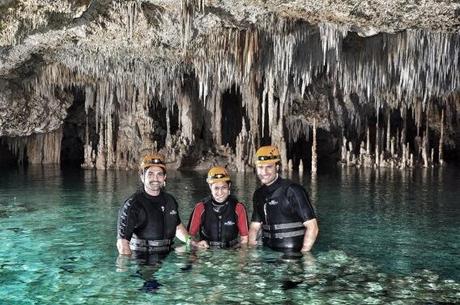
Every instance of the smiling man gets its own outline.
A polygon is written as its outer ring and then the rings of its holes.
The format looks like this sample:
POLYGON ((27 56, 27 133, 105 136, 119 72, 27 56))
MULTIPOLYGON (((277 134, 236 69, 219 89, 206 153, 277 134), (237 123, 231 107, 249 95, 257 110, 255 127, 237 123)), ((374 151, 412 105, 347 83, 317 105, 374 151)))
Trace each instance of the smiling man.
POLYGON ((300 185, 286 179, 279 177, 280 161, 280 154, 277 146, 261 146, 256 153, 256 164, 257 176, 263 185, 255 191, 253 199, 254 205, 249 234, 249 244, 256 245, 259 231, 262 229, 262 238, 263 244, 275 250, 288 251, 296 251, 306 252, 310 251, 316 239, 319 230, 314 210, 309 200, 306 190, 300 185))
POLYGON ((140 178, 143 184, 143 188, 134 194, 125 201, 119 212, 118 225, 117 247, 119 254, 126 255, 131 255, 133 251, 137 253, 166 253, 170 251, 175 237, 186 243, 190 243, 194 244, 181 221, 178 211, 178 205, 174 197, 163 190, 166 179, 166 167, 163 155, 155 153, 145 156, 141 162, 139 172, 140 178))

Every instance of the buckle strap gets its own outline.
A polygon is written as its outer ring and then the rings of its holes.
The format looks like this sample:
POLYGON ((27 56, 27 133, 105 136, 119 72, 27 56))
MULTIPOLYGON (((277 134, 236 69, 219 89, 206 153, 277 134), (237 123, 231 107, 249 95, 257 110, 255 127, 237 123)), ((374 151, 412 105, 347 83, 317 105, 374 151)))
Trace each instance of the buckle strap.
POLYGON ((290 223, 286 223, 270 225, 263 225, 263 229, 268 231, 273 230, 289 229, 298 228, 302 228, 304 227, 302 223, 300 222, 292 222, 290 223))
POLYGON ((150 252, 160 252, 167 251, 171 250, 172 240, 168 239, 160 240, 150 240, 140 239, 133 237, 130 241, 130 248, 135 251, 150 252))
POLYGON ((152 253, 161 252, 167 252, 171 250, 171 247, 169 246, 152 247, 144 246, 132 245, 131 243, 130 247, 132 251, 136 251, 152 253))
POLYGON ((239 240, 237 239, 236 239, 226 242, 212 241, 208 241, 209 246, 217 247, 221 247, 223 248, 227 247, 231 247, 239 243, 239 240))
POLYGON ((287 238, 291 237, 302 236, 305 234, 305 230, 295 230, 297 231, 286 232, 276 233, 272 233, 265 231, 263 233, 263 237, 270 238, 275 238, 280 239, 287 238))

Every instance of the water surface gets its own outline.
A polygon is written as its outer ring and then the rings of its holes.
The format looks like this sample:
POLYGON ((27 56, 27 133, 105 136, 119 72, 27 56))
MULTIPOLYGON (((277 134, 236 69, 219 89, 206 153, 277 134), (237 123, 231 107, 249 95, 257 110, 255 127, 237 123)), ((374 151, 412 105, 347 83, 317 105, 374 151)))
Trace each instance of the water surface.
MULTIPOLYGON (((26 170, 0 170, 0 304, 9 304, 231 304, 419 304, 460 303, 460 242, 458 236, 460 185, 459 169, 396 171, 389 170, 373 171, 349 169, 339 169, 314 177, 291 177, 307 187, 319 217, 320 236, 311 254, 298 258, 287 257, 277 252, 260 248, 254 249, 193 251, 180 247, 158 264, 144 265, 134 259, 118 258, 115 245, 117 212, 121 204, 140 184, 135 172, 62 170, 54 167, 30 167, 26 170)), ((167 189, 179 200, 181 220, 187 224, 193 204, 207 194, 204 173, 168 171, 167 189)), ((256 187, 255 175, 234 174, 233 193, 246 203, 250 214, 252 193, 256 187)))

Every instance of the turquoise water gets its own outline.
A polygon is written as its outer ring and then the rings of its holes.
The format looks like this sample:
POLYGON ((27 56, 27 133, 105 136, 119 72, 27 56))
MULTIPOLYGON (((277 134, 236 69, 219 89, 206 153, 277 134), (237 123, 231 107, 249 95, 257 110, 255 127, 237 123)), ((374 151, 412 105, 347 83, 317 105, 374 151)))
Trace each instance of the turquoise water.
MULTIPOLYGON (((460 171, 456 169, 375 172, 351 169, 338 170, 312 178, 292 176, 309 190, 320 219, 320 235, 313 252, 298 259, 286 257, 279 253, 264 249, 214 250, 191 252, 180 246, 159 264, 146 266, 133 259, 118 258, 115 246, 117 212, 123 200, 135 190, 139 180, 134 172, 100 171, 63 171, 58 168, 31 167, 27 170, 0 170, 0 304, 255 304, 443 304, 460 303, 460 244, 458 231, 460 215, 460 171)), ((167 188, 179 201, 182 220, 187 223, 193 204, 207 193, 202 173, 169 171, 167 188)), ((234 174, 234 192, 243 201, 249 203, 256 185, 254 175, 234 174)))

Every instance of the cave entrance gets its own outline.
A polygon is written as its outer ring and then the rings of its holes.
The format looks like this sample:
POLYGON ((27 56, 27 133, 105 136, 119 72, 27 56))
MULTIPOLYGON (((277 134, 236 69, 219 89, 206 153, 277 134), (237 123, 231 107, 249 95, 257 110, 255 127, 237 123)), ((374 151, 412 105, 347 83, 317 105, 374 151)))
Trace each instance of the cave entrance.
POLYGON ((171 136, 172 135, 176 134, 179 129, 179 113, 177 104, 174 104, 168 112, 168 108, 162 105, 158 98, 154 98, 150 103, 149 112, 149 116, 153 119, 152 134, 152 141, 156 142, 158 150, 166 146, 167 129, 167 116, 169 116, 170 132, 171 136))
POLYGON ((18 157, 13 154, 10 150, 7 143, 7 140, 5 139, 0 138, 0 168, 7 168, 14 167, 18 166, 19 162, 18 157))
POLYGON ((236 139, 242 129, 243 116, 244 114, 242 103, 242 96, 238 88, 234 85, 231 89, 224 92, 222 96, 222 115, 221 126, 222 144, 226 145, 227 143, 235 152, 236 146, 236 139))
POLYGON ((84 150, 85 128, 86 117, 85 108, 85 92, 80 88, 72 88, 72 93, 74 97, 74 101, 68 110, 68 114, 63 125, 63 135, 61 143, 61 153, 60 158, 62 166, 79 167, 84 163, 84 150))
POLYGON ((296 141, 290 142, 287 146, 287 156, 288 160, 292 160, 293 171, 298 171, 300 162, 302 159, 304 171, 310 170, 311 166, 311 142, 307 141, 305 135, 299 137, 296 141))

